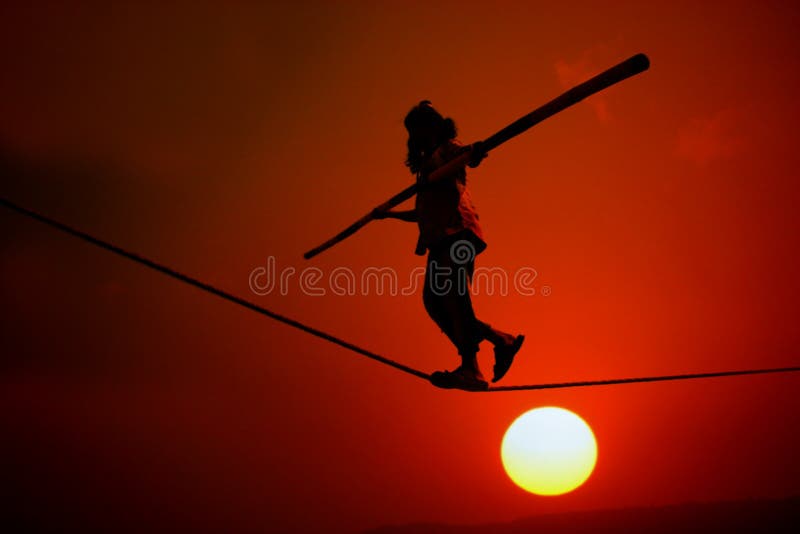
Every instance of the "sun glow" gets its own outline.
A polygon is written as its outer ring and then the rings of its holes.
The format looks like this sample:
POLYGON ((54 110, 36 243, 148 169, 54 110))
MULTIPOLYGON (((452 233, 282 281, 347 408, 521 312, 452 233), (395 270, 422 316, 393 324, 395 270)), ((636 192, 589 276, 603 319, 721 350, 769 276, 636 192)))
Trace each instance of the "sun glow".
POLYGON ((501 458, 506 472, 513 482, 527 491, 541 495, 560 495, 573 490, 585 482, 593 471, 597 457, 597 445, 593 432, 587 423, 573 412, 559 407, 543 407, 528 411, 519 417, 510 425, 503 438, 501 448, 501 458))

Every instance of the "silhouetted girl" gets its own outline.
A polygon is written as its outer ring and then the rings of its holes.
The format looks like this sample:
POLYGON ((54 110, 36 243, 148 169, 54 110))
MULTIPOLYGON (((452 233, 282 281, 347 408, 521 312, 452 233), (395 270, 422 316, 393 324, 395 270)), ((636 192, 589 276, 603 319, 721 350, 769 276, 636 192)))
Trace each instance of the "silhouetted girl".
POLYGON ((413 108, 405 117, 404 124, 409 134, 406 164, 417 179, 419 186, 414 209, 405 211, 376 211, 375 218, 393 218, 417 223, 420 231, 416 249, 418 255, 428 254, 423 299, 426 311, 457 348, 461 358, 461 365, 453 371, 436 371, 431 376, 431 382, 439 387, 481 390, 489 387, 476 362, 480 341, 489 340, 494 346, 495 359, 493 383, 505 376, 524 339, 522 335, 516 336, 500 331, 477 319, 472 308, 470 289, 475 257, 486 248, 478 217, 466 186, 466 170, 462 167, 434 182, 427 180, 432 172, 465 151, 470 151, 469 167, 477 167, 485 155, 479 144, 464 146, 456 139, 456 129, 453 119, 442 117, 426 99, 413 108))

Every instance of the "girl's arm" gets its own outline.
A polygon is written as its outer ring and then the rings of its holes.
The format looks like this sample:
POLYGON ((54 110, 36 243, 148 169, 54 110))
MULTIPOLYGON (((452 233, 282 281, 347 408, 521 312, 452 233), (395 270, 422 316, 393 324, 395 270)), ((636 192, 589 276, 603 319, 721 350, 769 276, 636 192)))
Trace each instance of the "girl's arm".
POLYGON ((430 183, 437 181, 441 181, 455 178, 464 173, 464 165, 474 168, 478 166, 488 155, 480 141, 466 146, 462 145, 455 140, 451 140, 448 146, 449 154, 446 158, 445 163, 438 167, 423 173, 423 181, 430 183), (454 161, 459 158, 463 160, 460 164, 454 161), (435 179, 431 180, 431 175, 436 174, 435 179), (469 156, 463 158, 464 153, 469 156))
POLYGON ((381 219, 392 218, 408 222, 417 222, 418 218, 415 209, 401 211, 397 210, 379 210, 377 209, 373 211, 373 217, 376 219, 381 219))

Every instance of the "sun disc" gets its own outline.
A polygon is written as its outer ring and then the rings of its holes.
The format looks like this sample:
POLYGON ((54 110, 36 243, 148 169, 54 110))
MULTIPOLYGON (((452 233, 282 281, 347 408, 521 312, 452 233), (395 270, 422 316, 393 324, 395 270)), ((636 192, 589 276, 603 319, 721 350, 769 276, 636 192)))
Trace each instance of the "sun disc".
POLYGON ((529 492, 541 495, 559 495, 574 490, 586 481, 593 471, 597 457, 597 447, 594 435, 588 424, 576 414, 563 408, 551 406, 533 409, 521 415, 510 425, 503 438, 501 448, 501 458, 505 471, 514 483, 529 492))

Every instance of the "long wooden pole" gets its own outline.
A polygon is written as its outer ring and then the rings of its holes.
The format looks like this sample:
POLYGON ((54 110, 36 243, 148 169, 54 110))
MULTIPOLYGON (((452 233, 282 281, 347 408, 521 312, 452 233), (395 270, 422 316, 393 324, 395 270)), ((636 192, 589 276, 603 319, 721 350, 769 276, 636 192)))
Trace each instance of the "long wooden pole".
MULTIPOLYGON (((512 123, 481 142, 484 151, 488 152, 514 137, 524 132, 533 126, 594 94, 648 69, 650 64, 648 57, 640 53, 599 74, 585 82, 570 89, 554 99, 512 123)), ((417 184, 413 184, 384 202, 349 226, 334 237, 305 253, 304 258, 309 259, 347 238, 374 219, 375 210, 388 210, 413 196, 418 190, 417 184)), ((428 177, 428 181, 434 181, 463 167, 471 157, 468 152, 455 158, 435 171, 428 177)))

